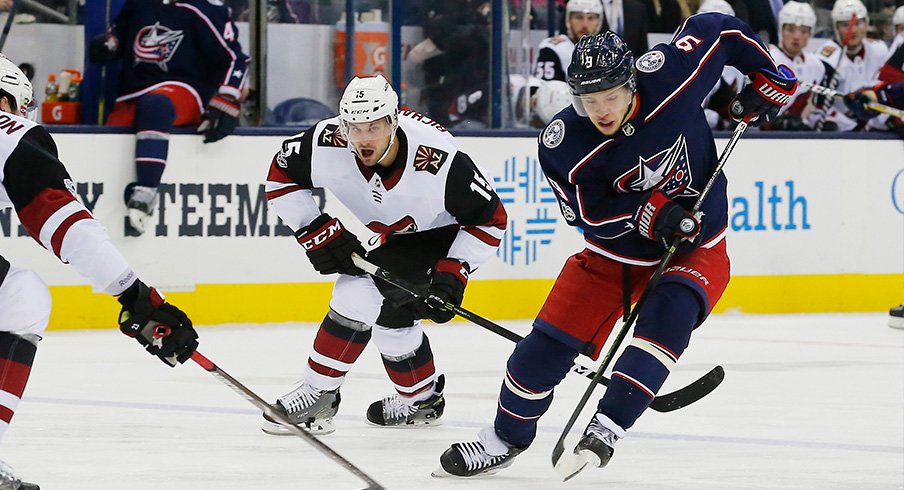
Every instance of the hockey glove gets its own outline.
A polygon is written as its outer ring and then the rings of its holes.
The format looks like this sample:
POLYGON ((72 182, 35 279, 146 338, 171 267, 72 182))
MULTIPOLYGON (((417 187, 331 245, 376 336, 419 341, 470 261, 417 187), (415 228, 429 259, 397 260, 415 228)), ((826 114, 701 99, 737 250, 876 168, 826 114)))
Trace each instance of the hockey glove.
POLYGON ((672 237, 680 237, 684 240, 693 243, 700 232, 701 226, 699 219, 679 205, 675 203, 659 191, 653 191, 642 205, 637 210, 634 219, 639 233, 650 240, 661 242, 667 247, 672 237))
POLYGON ((231 95, 225 94, 217 94, 212 97, 198 127, 197 132, 204 134, 204 143, 210 143, 218 141, 233 133, 239 122, 240 110, 239 101, 231 95))
POLYGON ((751 125, 757 125, 770 121, 775 118, 782 107, 788 104, 798 85, 798 81, 793 72, 787 66, 779 65, 777 74, 766 69, 757 71, 750 75, 751 83, 745 86, 732 101, 729 107, 732 118, 739 122, 749 117, 751 125))
POLYGON ((347 230, 339 220, 324 213, 317 217, 307 226, 299 230, 296 234, 296 238, 305 251, 314 268, 323 275, 338 273, 350 275, 363 275, 364 271, 354 265, 351 257, 354 252, 363 258, 366 254, 365 250, 358 238, 354 234, 347 230))
POLYGON ((888 90, 888 85, 881 84, 874 87, 859 90, 848 94, 844 96, 844 103, 853 114, 856 119, 863 121, 868 120, 880 115, 880 113, 867 107, 870 103, 878 103, 884 105, 891 105, 888 90))
POLYGON ((93 38, 89 45, 89 61, 96 63, 105 63, 114 60, 118 54, 119 43, 117 37, 109 33, 104 33, 93 38))
POLYGON ((164 297, 155 289, 138 280, 117 298, 122 307, 119 317, 120 330, 126 335, 134 338, 151 354, 156 356, 172 367, 189 359, 198 346, 198 336, 186 314, 176 307, 164 301, 164 297))
POLYGON ((445 323, 454 318, 455 314, 452 310, 444 308, 448 302, 457 307, 461 305, 470 270, 468 264, 449 258, 438 260, 431 275, 431 282, 425 298, 412 304, 417 317, 431 320, 437 323, 445 323))

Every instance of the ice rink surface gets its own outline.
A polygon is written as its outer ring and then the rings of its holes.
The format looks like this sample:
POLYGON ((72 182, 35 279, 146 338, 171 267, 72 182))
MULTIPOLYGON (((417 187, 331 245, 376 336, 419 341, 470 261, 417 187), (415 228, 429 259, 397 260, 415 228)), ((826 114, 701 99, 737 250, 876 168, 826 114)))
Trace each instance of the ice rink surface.
MULTIPOLYGON (((570 374, 557 390, 551 410, 541 419, 539 435, 533 446, 498 476, 477 480, 431 479, 439 455, 453 442, 474 439, 478 430, 492 422, 504 365, 513 343, 465 322, 427 327, 439 369, 447 374, 445 425, 427 429, 389 429, 366 426, 363 415, 368 405, 392 390, 374 345, 368 347, 344 384, 337 432, 321 439, 389 489, 722 489, 904 489, 904 331, 887 328, 885 314, 767 316, 725 315, 711 317, 698 332, 662 392, 674 391, 721 363, 727 378, 717 390, 694 405, 666 414, 647 411, 618 447, 608 468, 586 471, 567 483, 560 483, 550 464, 550 450, 588 381, 570 374)), ((365 485, 298 437, 270 437, 259 430, 260 415, 247 402, 193 363, 170 369, 141 351, 136 343, 113 330, 99 331, 51 331, 40 345, 30 385, 0 448, 0 456, 22 477, 40 484, 43 490, 276 489, 356 489, 365 485)), ((200 327, 201 352, 268 401, 286 392, 301 375, 316 329, 312 323, 200 327)), ((529 331, 529 321, 501 323, 524 335, 529 331)), ((582 430, 593 408, 584 412, 577 425, 582 430)))

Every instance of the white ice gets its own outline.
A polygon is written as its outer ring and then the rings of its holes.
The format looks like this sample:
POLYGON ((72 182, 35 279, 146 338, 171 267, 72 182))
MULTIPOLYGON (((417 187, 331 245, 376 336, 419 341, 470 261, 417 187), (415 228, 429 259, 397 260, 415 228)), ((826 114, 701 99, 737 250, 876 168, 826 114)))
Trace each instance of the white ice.
MULTIPOLYGON (((570 374, 556 391, 552 409, 542 418, 536 443, 497 476, 479 480, 433 479, 429 473, 438 466, 438 456, 453 442, 474 439, 479 429, 492 423, 504 365, 513 343, 465 322, 427 327, 439 369, 447 374, 445 425, 428 429, 384 429, 364 424, 365 407, 392 390, 374 346, 369 346, 344 384, 337 432, 321 439, 387 488, 426 490, 454 488, 503 489, 591 488, 642 489, 904 489, 904 331, 888 328, 885 314, 838 314, 765 316, 725 315, 711 317, 698 333, 662 392, 673 391, 721 363, 727 378, 717 390, 694 405, 666 414, 647 411, 619 445, 609 467, 586 471, 568 483, 560 483, 550 464, 551 448, 588 382, 570 374)), ((297 437, 270 437, 259 430, 260 415, 247 402, 193 363, 170 369, 141 351, 135 342, 113 331, 51 331, 40 345, 30 385, 0 448, 0 454, 22 477, 40 484, 43 490, 120 489, 363 489, 363 483, 297 437)), ((230 374, 269 401, 286 391, 301 375, 317 327, 311 323, 200 327, 201 351, 230 374)), ((524 335, 529 322, 501 322, 524 335)), ((587 410, 577 424, 581 430, 591 414, 587 410)), ((598 388, 590 405, 603 393, 598 388)))

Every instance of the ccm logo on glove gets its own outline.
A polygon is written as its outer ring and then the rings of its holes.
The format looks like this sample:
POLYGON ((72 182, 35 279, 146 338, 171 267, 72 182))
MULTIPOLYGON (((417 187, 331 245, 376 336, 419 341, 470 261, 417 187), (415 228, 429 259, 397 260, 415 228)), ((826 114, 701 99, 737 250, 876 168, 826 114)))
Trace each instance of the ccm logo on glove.
POLYGON ((327 223, 326 226, 317 231, 312 237, 310 234, 308 239, 303 241, 299 240, 299 242, 305 250, 314 250, 319 248, 329 242, 344 230, 341 223, 337 220, 333 220, 327 223))

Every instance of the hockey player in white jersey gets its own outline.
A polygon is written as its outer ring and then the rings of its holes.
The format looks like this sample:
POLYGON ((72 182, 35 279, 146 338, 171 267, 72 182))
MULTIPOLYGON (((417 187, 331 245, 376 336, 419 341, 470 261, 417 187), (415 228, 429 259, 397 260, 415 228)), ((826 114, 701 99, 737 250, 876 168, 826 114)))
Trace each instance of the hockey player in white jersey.
POLYGON ((566 5, 565 12, 567 34, 561 34, 543 40, 538 47, 538 57, 534 67, 535 76, 543 80, 558 80, 564 82, 566 78, 566 70, 569 64, 577 41, 583 36, 598 33, 602 25, 603 6, 601 0, 569 0, 566 5))
MULTIPOLYGON (((14 208, 20 221, 32 238, 63 262, 72 265, 98 289, 117 297, 122 306, 119 321, 122 332, 137 339, 149 352, 171 366, 187 361, 198 346, 197 335, 185 313, 167 302, 157 290, 144 284, 111 242, 105 230, 76 198, 73 181, 58 158, 56 145, 49 133, 32 119, 35 107, 31 84, 20 69, 5 56, 0 55, 0 177, 0 209, 14 208)), ((49 322, 51 299, 48 288, 35 272, 14 266, 0 255, 0 438, 8 427, 26 386, 40 341, 49 322)), ((0 490, 37 490, 37 485, 23 482, 14 476, 8 466, 0 460, 0 490)))
MULTIPOLYGON (((837 0, 831 12, 836 39, 825 44, 820 52, 821 59, 830 67, 835 67, 837 82, 836 90, 843 93, 849 93, 875 84, 878 80, 878 72, 889 56, 888 47, 881 41, 866 38, 869 19, 867 9, 860 0, 837 0), (852 18, 855 19, 847 46, 841 46, 852 18)), ((858 121, 848 116, 846 107, 842 100, 836 100, 828 108, 824 129, 836 129, 842 131, 851 131, 859 128, 858 121)), ((869 127, 876 129, 882 128, 886 118, 880 117, 869 121, 869 127)))
MULTIPOLYGON (((396 393, 370 404, 366 416, 370 424, 393 427, 437 424, 444 410, 443 378, 435 369, 432 350, 419 320, 426 318, 442 324, 452 319, 452 311, 437 308, 369 276, 353 264, 352 254, 366 254, 360 240, 336 218, 322 212, 312 196, 312 188, 326 188, 379 239, 379 246, 367 254, 367 259, 411 282, 422 285, 429 295, 460 305, 470 273, 497 253, 508 220, 502 203, 485 177, 445 128, 425 116, 411 111, 398 112, 398 96, 383 76, 352 79, 339 102, 339 116, 321 121, 305 132, 285 140, 272 161, 266 185, 267 198, 281 218, 291 229, 316 270, 324 275, 339 273, 327 313, 315 338, 302 384, 277 400, 274 409, 284 411, 298 425, 319 434, 334 431, 333 419, 340 402, 339 390, 347 374, 371 338, 378 349, 396 393)), ((271 434, 286 433, 285 429, 265 419, 262 429, 271 434)))
MULTIPOLYGON (((805 50, 816 25, 817 19, 814 9, 808 3, 791 0, 779 11, 779 45, 769 45, 771 55, 777 64, 789 66, 797 76, 799 81, 822 85, 826 82, 827 65, 815 54, 805 50)), ((779 117, 769 125, 769 129, 786 130, 806 130, 814 128, 817 120, 825 117, 825 113, 819 113, 817 107, 826 103, 818 97, 814 100, 810 91, 801 86, 792 97, 789 103, 781 109, 779 117)))

